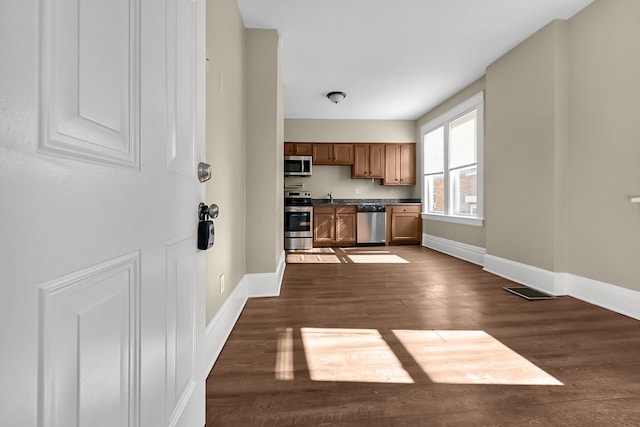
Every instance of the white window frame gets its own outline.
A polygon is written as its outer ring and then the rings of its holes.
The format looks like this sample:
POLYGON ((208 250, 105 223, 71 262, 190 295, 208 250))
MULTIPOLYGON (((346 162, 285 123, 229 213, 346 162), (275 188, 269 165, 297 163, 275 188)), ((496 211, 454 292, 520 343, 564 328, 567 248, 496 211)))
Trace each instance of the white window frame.
POLYGON ((432 220, 483 227, 484 223, 484 91, 481 91, 420 127, 422 155, 421 160, 422 196, 422 218, 432 220), (425 149, 425 136, 439 127, 445 127, 445 159, 448 158, 448 141, 449 123, 476 109, 477 111, 477 208, 475 217, 455 215, 451 214, 452 210, 450 193, 451 189, 449 179, 448 162, 445 161, 444 175, 445 183, 445 212, 441 214, 427 212, 427 190, 424 185, 425 179, 425 167, 424 163, 425 149))

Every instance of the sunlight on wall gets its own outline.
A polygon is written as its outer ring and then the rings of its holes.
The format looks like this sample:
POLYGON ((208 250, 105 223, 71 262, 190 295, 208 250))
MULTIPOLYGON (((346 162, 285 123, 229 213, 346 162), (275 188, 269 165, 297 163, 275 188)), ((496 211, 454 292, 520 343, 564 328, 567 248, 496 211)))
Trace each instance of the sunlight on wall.
POLYGON ((302 328, 301 330, 305 353, 311 379, 315 381, 375 382, 386 383, 413 383, 412 378, 403 368, 400 362, 377 330, 361 329, 332 329, 302 328))
POLYGON ((484 331, 444 330, 393 330, 394 334, 423 370, 434 382, 453 384, 498 384, 521 385, 563 385, 562 383, 484 331))

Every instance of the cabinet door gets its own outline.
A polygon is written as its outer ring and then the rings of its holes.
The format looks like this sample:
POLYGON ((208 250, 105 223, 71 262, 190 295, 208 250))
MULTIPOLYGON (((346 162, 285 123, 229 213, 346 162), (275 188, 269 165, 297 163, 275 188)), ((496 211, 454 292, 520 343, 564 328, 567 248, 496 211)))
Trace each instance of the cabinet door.
POLYGON ((385 151, 385 168, 383 185, 415 185, 416 181, 416 163, 415 144, 387 144, 385 151))
POLYGON ((308 143, 304 143, 284 142, 284 155, 295 155, 299 156, 308 155, 312 155, 312 145, 314 144, 308 143))
POLYGON ((369 173, 368 177, 373 178, 383 178, 384 176, 385 157, 384 154, 385 144, 369 144, 369 173))
POLYGON ((400 184, 400 150, 398 145, 391 144, 387 144, 385 148, 385 168, 384 185, 396 185, 400 184))
POLYGON ((313 164, 321 165, 325 165, 332 164, 334 155, 333 144, 313 144, 312 154, 313 156, 313 164))
POLYGON ((369 178, 369 144, 354 144, 354 163, 352 169, 352 178, 369 178))
POLYGON ((335 242, 335 207, 320 207, 318 206, 314 208, 314 231, 313 236, 314 242, 314 246, 329 246, 335 242))
POLYGON ((312 154, 312 148, 313 144, 309 143, 296 143, 295 146, 295 155, 302 156, 311 156, 312 154))
POLYGON ((284 154, 287 155, 295 155, 295 143, 291 143, 285 142, 284 145, 284 154))
POLYGON ((354 162, 354 149, 353 144, 333 144, 333 164, 348 165, 352 165, 354 162))
POLYGON ((415 144, 404 144, 399 146, 399 150, 400 158, 399 162, 400 176, 400 185, 415 185, 416 181, 416 165, 415 144))
POLYGON ((351 213, 347 214, 336 214, 336 230, 335 234, 336 242, 342 246, 349 244, 355 244, 356 240, 356 214, 351 213))
POLYGON ((387 209, 391 212, 390 239, 390 244, 419 244, 421 241, 421 226, 422 224, 420 214, 421 206, 388 206, 387 209))

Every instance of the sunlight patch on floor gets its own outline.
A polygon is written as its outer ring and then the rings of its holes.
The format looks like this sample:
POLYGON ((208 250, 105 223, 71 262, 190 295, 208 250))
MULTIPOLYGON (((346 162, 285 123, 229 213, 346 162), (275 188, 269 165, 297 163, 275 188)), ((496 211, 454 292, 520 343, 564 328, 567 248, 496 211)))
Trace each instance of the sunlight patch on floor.
POLYGON ((400 362, 377 330, 369 329, 340 329, 302 328, 301 331, 310 378, 315 381, 373 382, 384 383, 413 383, 411 376, 404 370, 400 362))
POLYGON ((278 335, 277 348, 277 355, 275 371, 275 376, 277 380, 290 381, 295 379, 294 374, 293 349, 293 328, 279 328, 277 331, 278 335))
MULTIPOLYGON (((427 379, 436 383, 464 384, 560 386, 564 384, 484 331, 480 330, 391 330, 396 339, 385 340, 380 331, 373 329, 316 328, 307 327, 300 329, 305 358, 310 378, 314 381, 365 382, 409 384, 427 379), (406 369, 421 369, 425 376, 412 377, 406 369), (412 361, 404 360, 405 365, 398 359, 397 354, 406 354, 412 361)), ((275 371, 276 379, 289 381, 294 380, 294 345, 292 328, 279 328, 277 332, 278 339, 275 371)))
POLYGON ((394 254, 383 255, 375 254, 368 254, 358 255, 350 254, 348 256, 351 261, 356 264, 363 263, 388 264, 409 263, 408 261, 394 254))
POLYGON ((562 383, 484 331, 476 330, 467 331, 461 330, 393 330, 394 334, 423 370, 434 382, 453 384, 487 384, 520 385, 564 385, 562 383))
POLYGON ((288 253, 286 259, 286 263, 296 263, 319 264, 326 264, 343 263, 336 255, 312 253, 308 254, 298 253, 288 253))
POLYGON ((295 250, 287 251, 286 260, 287 263, 296 264, 304 263, 313 264, 335 264, 340 263, 347 264, 351 263, 356 264, 405 264, 410 262, 405 259, 395 254, 391 254, 389 250, 371 249, 356 247, 349 247, 347 248, 316 248, 305 250, 295 250))

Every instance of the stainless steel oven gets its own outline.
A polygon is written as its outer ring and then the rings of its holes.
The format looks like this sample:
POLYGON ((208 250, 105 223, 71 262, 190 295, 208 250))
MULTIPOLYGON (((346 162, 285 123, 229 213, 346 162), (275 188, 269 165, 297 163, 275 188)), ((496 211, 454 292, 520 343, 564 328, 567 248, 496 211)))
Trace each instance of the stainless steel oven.
POLYGON ((313 246, 313 208, 311 202, 311 193, 302 191, 285 191, 284 205, 284 246, 286 250, 297 249, 311 249, 313 246))

